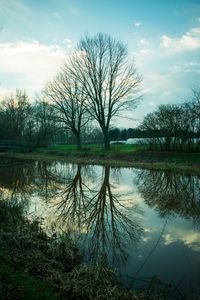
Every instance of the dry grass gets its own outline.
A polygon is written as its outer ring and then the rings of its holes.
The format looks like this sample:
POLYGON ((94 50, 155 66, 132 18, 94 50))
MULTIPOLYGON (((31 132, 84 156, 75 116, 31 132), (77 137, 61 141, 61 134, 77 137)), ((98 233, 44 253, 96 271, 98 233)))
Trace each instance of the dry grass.
POLYGON ((109 268, 104 260, 101 256, 95 265, 85 265, 82 256, 77 248, 73 243, 69 235, 58 236, 54 235, 50 237, 45 234, 40 225, 40 220, 37 219, 31 222, 23 217, 23 210, 22 206, 10 204, 0 199, 0 279, 1 283, 0 288, 0 299, 16 299, 14 300, 31 299, 51 300, 58 299, 88 299, 92 300, 129 299, 167 299, 163 290, 156 294, 152 293, 150 288, 144 292, 137 293, 130 290, 128 291, 121 287, 117 279, 115 271, 109 268))

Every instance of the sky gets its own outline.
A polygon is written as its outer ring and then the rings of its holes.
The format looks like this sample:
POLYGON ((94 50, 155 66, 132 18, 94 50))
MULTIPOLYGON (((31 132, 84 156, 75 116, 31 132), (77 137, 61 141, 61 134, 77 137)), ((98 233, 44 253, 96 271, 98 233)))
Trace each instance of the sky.
POLYGON ((166 1, 156 0, 0 0, 0 99, 18 89, 25 90, 32 100, 36 93, 40 93, 45 84, 55 76, 65 59, 73 50, 80 38, 86 34, 94 35, 100 32, 106 33, 123 42, 127 45, 130 56, 134 58, 137 69, 142 78, 141 91, 143 97, 137 108, 113 123, 121 127, 134 127, 138 125, 146 114, 153 111, 160 104, 183 102, 191 97, 191 89, 200 85, 200 0, 170 0, 166 1))

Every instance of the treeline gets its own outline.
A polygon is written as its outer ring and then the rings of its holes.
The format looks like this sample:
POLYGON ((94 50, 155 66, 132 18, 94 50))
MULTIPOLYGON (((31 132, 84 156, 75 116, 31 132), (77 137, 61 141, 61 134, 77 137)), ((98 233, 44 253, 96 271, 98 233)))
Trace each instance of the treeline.
MULTIPOLYGON (((0 103, 0 144, 11 144, 15 145, 24 144, 40 147, 45 147, 52 143, 60 143, 77 144, 77 138, 74 133, 66 123, 66 121, 61 119, 60 115, 56 106, 49 103, 48 99, 43 98, 38 96, 36 99, 30 99, 25 91, 17 90, 15 94, 5 97, 0 103)), ((90 143, 98 143, 103 145, 103 136, 101 130, 87 119, 87 123, 81 130, 80 135, 80 139, 84 141, 85 144, 90 143)))
MULTIPOLYGON (((144 143, 148 145, 151 150, 172 151, 179 151, 196 152, 200 151, 200 89, 197 88, 193 93, 190 100, 181 104, 169 104, 159 106, 156 110, 145 117, 138 128, 129 128, 127 129, 113 128, 109 130, 109 141, 117 141, 126 140, 131 138, 139 139, 144 143)), ((60 120, 57 108, 48 102, 42 97, 35 100, 31 101, 25 92, 17 90, 15 95, 11 95, 0 102, 0 139, 1 143, 7 143, 10 141, 17 144, 21 143, 26 144, 26 143, 40 147, 47 146, 51 143, 77 143, 77 138, 66 124, 60 120)), ((101 130, 88 120, 81 132, 81 139, 86 143, 98 143, 103 145, 103 136, 101 130)))
POLYGON ((149 130, 145 130, 138 128, 127 128, 129 129, 124 128, 122 129, 118 128, 114 128, 109 131, 109 137, 110 141, 125 141, 129 139, 141 139, 142 142, 142 139, 146 139, 151 138, 160 137, 166 134, 164 131, 157 130, 153 130, 147 129, 149 130))
POLYGON ((139 127, 140 130, 151 133, 148 138, 148 141, 146 141, 151 149, 157 149, 167 151, 180 151, 195 152, 199 152, 200 148, 200 87, 193 90, 191 99, 188 101, 181 104, 173 104, 161 105, 153 112, 148 114, 144 119, 142 123, 139 127))
POLYGON ((122 141, 126 140, 130 138, 139 138, 143 137, 143 131, 137 128, 130 128, 126 129, 114 128, 109 131, 109 137, 110 141, 122 141))
POLYGON ((0 104, 0 139, 2 143, 6 143, 10 142, 19 144, 20 143, 24 144, 29 143, 36 146, 47 146, 51 142, 55 141, 60 134, 61 136, 63 129, 55 121, 54 111, 53 107, 43 100, 39 99, 33 102, 31 102, 26 93, 22 91, 17 90, 15 95, 12 95, 3 99, 0 104))

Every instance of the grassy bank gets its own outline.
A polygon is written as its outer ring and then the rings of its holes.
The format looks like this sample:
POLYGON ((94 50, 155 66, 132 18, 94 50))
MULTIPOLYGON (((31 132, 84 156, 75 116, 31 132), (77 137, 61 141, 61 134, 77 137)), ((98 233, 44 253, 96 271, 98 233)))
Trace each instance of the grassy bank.
POLYGON ((143 168, 155 170, 168 170, 181 173, 195 175, 200 175, 200 153, 189 153, 155 152, 151 152, 147 150, 145 145, 112 145, 110 150, 106 151, 97 145, 89 145, 84 147, 81 151, 76 149, 76 145, 53 145, 46 148, 40 148, 34 149, 34 151, 30 153, 26 153, 8 152, 0 153, 1 156, 15 156, 16 158, 20 158, 38 160, 63 160, 76 163, 76 162, 86 164, 99 164, 104 165, 108 164, 117 167, 126 167, 143 168))
POLYGON ((0 284, 0 299, 4 300, 11 299, 19 300, 28 299, 48 300, 65 299, 89 299, 93 300, 97 299, 150 299, 167 299, 166 291, 156 287, 156 294, 154 286, 142 292, 135 292, 123 289, 117 280, 115 272, 107 267, 106 263, 103 258, 99 258, 98 262, 93 266, 86 266, 83 261, 83 257, 68 235, 59 236, 53 235, 50 237, 45 234, 40 225, 40 220, 29 221, 23 217, 23 208, 19 205, 15 205, 0 199, 0 284))

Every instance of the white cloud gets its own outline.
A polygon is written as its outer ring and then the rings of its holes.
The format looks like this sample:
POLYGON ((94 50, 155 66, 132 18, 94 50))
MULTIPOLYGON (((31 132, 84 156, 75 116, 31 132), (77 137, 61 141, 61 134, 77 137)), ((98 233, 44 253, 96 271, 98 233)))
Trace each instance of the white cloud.
POLYGON ((140 35, 138 32, 132 39, 132 50, 131 54, 134 56, 137 67, 143 79, 141 90, 144 96, 138 108, 135 112, 140 118, 155 108, 159 104, 173 103, 184 100, 188 95, 190 87, 198 83, 200 71, 200 65, 198 49, 200 46, 200 28, 199 26, 190 30, 183 35, 178 35, 177 37, 165 35, 162 41, 164 44, 160 45, 160 39, 156 37, 140 35), (192 51, 194 49, 197 51, 192 51))
POLYGON ((175 65, 168 68, 168 71, 172 73, 184 73, 182 72, 189 73, 198 73, 199 75, 200 71, 200 63, 194 61, 190 61, 190 62, 183 63, 182 65, 178 64, 180 65, 175 65))
POLYGON ((195 251, 200 251, 200 233, 198 232, 194 232, 191 230, 185 230, 178 228, 174 228, 173 230, 174 232, 167 233, 164 237, 165 242, 164 240, 165 245, 169 245, 178 241, 182 242, 182 243, 195 251))
POLYGON ((11 89, 13 92, 16 88, 25 89, 29 92, 39 91, 43 86, 51 77, 55 75, 59 68, 63 60, 65 59, 66 53, 63 48, 58 45, 50 45, 42 44, 37 41, 18 41, 20 42, 13 43, 9 42, 5 43, 0 43, 0 66, 1 64, 0 72, 1 92, 5 90, 11 89))
POLYGON ((162 47, 160 48, 166 49, 169 53, 174 54, 180 53, 181 52, 194 51, 200 48, 200 27, 195 27, 197 28, 193 28, 180 37, 176 38, 173 38, 166 35, 163 35, 161 38, 162 41, 160 45, 162 47))
POLYGON ((56 56, 61 56, 64 54, 63 53, 58 45, 49 45, 41 44, 37 41, 33 40, 31 41, 21 41, 14 43, 12 42, 0 43, 0 57, 4 57, 6 60, 6 57, 13 57, 17 55, 24 54, 32 54, 45 53, 49 56, 55 55, 56 53, 56 56))
POLYGON ((134 25, 133 23, 134 27, 139 27, 143 24, 142 23, 138 21, 134 21, 134 25))

